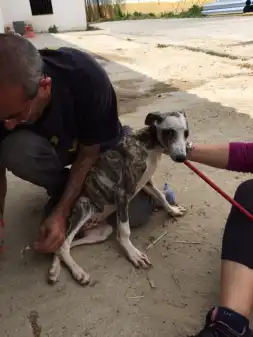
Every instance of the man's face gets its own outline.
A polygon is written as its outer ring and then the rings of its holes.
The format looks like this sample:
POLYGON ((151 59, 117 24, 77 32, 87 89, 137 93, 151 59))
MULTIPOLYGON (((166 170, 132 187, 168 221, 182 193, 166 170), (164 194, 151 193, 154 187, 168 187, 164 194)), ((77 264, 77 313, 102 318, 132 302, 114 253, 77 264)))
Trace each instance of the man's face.
POLYGON ((9 85, 0 86, 0 121, 3 121, 5 128, 9 129, 13 129, 19 124, 23 124, 29 122, 35 121, 41 114, 48 103, 50 95, 51 87, 51 79, 47 77, 42 79, 37 93, 35 97, 31 99, 26 99, 23 88, 22 86, 18 85, 9 84, 9 85))

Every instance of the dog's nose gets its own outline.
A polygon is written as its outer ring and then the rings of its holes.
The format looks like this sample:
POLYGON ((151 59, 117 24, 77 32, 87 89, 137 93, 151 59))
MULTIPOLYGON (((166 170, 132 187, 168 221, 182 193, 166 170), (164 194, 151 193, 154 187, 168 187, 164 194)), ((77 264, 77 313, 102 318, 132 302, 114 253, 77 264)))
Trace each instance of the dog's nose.
POLYGON ((185 155, 181 154, 180 155, 176 155, 175 157, 175 161, 179 163, 181 163, 185 161, 187 160, 185 159, 187 159, 185 155))

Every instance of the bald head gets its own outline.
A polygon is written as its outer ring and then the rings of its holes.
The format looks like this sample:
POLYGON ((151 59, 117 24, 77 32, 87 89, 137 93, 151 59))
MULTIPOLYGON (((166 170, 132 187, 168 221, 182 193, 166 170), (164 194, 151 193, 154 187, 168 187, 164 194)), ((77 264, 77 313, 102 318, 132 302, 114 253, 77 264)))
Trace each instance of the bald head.
POLYGON ((22 86, 24 93, 25 97, 29 99, 33 98, 36 94, 39 87, 40 81, 43 71, 43 63, 40 55, 38 51, 31 42, 24 38, 20 36, 12 34, 0 34, 0 86, 12 84, 22 86))

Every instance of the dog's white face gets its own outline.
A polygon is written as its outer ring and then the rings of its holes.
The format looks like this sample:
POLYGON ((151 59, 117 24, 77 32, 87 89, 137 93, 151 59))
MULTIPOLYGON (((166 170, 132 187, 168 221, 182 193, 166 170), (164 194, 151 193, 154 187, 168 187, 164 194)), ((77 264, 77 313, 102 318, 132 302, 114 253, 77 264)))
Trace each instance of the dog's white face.
POLYGON ((156 137, 161 147, 164 148, 164 152, 170 156, 173 161, 178 162, 184 162, 186 159, 186 141, 189 135, 188 124, 184 112, 179 112, 161 113, 155 112, 147 115, 145 122, 145 124, 150 126, 154 128, 156 133, 156 137))

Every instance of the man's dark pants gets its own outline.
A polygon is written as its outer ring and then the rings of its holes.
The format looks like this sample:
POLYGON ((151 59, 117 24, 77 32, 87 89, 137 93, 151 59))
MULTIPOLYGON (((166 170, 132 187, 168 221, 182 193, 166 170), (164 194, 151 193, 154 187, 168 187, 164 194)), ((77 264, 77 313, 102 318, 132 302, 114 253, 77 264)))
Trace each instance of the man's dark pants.
MULTIPOLYGON (((2 141, 0 157, 2 162, 6 167, 10 171, 16 176, 24 180, 45 188, 48 194, 51 198, 51 202, 47 205, 46 212, 48 215, 55 204, 59 199, 63 192, 68 178, 69 170, 66 166, 71 165, 74 159, 73 154, 64 152, 56 151, 48 140, 28 130, 16 130, 2 141)), ((137 227, 143 225, 148 222, 154 206, 151 198, 141 191, 130 203, 129 207, 130 227, 137 227)), ((115 213, 108 218, 108 223, 115 225, 115 213)))

